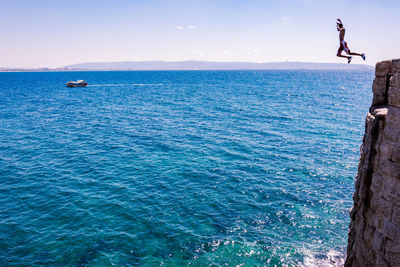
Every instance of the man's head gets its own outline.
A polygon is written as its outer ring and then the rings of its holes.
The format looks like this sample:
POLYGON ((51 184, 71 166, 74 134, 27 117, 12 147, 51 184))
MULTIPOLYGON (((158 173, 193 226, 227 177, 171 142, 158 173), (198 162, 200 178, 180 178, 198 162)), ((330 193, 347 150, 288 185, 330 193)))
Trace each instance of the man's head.
POLYGON ((337 29, 339 32, 341 28, 342 30, 343 26, 343 25, 340 20, 340 22, 339 22, 338 20, 337 25, 337 29))
POLYGON ((337 25, 341 28, 343 28, 343 24, 341 20, 338 18, 337 21, 337 25))

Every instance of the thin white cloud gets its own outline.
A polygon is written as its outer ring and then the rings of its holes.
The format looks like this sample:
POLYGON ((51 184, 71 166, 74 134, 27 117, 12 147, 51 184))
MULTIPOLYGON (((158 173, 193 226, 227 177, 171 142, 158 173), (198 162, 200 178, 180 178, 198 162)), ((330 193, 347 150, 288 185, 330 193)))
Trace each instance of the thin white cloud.
POLYGON ((256 53, 261 52, 261 50, 257 48, 247 48, 247 51, 251 53, 256 53))
POLYGON ((221 51, 217 54, 220 56, 239 56, 243 53, 237 51, 225 50, 221 51))
POLYGON ((176 24, 175 29, 180 30, 194 30, 196 27, 193 25, 185 26, 181 25, 177 25, 176 24))
POLYGON ((196 50, 192 52, 194 53, 194 55, 199 58, 202 58, 206 56, 206 53, 202 51, 196 50))

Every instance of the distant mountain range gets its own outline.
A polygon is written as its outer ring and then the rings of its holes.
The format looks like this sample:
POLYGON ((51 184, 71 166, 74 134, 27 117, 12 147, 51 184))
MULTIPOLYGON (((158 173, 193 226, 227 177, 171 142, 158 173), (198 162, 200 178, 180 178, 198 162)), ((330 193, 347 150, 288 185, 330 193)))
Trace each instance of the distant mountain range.
POLYGON ((123 62, 96 62, 82 63, 65 66, 66 69, 75 70, 302 70, 300 69, 309 70, 373 70, 373 66, 359 64, 329 63, 288 62, 277 62, 265 63, 243 62, 219 62, 197 61, 178 61, 174 62, 160 61, 142 61, 138 62, 134 61, 125 61, 123 62))
POLYGON ((51 69, 49 68, 26 69, 18 68, 0 68, 0 71, 54 71, 95 70, 93 71, 100 70, 104 71, 107 70, 355 70, 360 71, 364 70, 371 71, 375 68, 369 65, 357 64, 335 63, 320 63, 298 62, 277 62, 265 63, 243 62, 219 62, 197 61, 177 61, 173 62, 163 61, 125 61, 123 62, 91 62, 68 65, 64 67, 51 69))

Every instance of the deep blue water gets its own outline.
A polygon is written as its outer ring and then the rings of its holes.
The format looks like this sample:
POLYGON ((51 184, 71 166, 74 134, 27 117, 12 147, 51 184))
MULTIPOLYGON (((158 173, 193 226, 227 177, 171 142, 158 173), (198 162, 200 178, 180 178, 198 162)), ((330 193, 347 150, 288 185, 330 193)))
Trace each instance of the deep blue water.
POLYGON ((116 265, 120 266, 143 265, 246 265, 291 266, 340 263, 345 255, 349 217, 365 117, 371 100, 372 72, 294 71, 156 71, 152 72, 50 72, 0 73, 0 265, 116 265), (65 82, 78 79, 88 80, 89 86, 85 88, 66 88, 65 82))

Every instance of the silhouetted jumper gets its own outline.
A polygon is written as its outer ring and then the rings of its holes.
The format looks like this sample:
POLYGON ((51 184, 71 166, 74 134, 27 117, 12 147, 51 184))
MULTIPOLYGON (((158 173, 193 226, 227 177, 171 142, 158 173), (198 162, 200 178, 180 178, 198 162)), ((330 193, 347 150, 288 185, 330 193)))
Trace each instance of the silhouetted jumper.
POLYGON ((339 57, 343 57, 348 59, 348 63, 350 63, 352 59, 352 56, 350 55, 354 55, 359 56, 363 58, 364 61, 366 57, 364 53, 360 54, 359 53, 351 52, 347 45, 346 41, 344 41, 345 29, 341 20, 338 17, 337 22, 337 31, 339 31, 339 36, 340 44, 339 48, 337 52, 337 56, 339 57), (343 55, 341 54, 343 50, 346 54, 350 56, 343 55))

